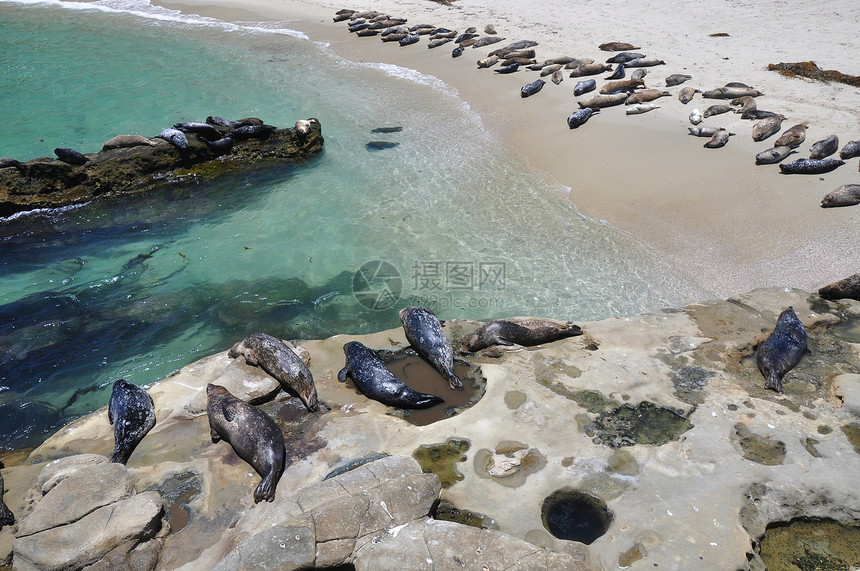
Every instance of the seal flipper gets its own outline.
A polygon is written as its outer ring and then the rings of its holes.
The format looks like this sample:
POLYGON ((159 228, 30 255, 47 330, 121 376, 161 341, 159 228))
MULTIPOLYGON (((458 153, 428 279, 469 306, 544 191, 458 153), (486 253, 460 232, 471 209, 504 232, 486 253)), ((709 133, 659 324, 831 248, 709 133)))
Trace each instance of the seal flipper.
POLYGON ((777 373, 774 369, 769 369, 768 372, 767 380, 765 385, 765 389, 770 389, 775 390, 780 393, 784 393, 784 389, 780 378, 777 373))
POLYGON ((221 437, 219 433, 213 428, 210 429, 210 435, 212 443, 216 443, 220 441, 221 437))
POLYGON ((448 383, 449 387, 453 390, 463 390, 463 384, 461 380, 456 375, 453 370, 449 369, 443 372, 443 376, 448 383))
POLYGON ((348 376, 350 376, 350 371, 348 367, 345 367, 339 371, 337 377, 338 381, 342 383, 346 382, 348 376))
POLYGON ((265 475, 254 491, 254 500, 256 504, 263 500, 270 502, 274 500, 276 485, 276 472, 274 469, 265 475))

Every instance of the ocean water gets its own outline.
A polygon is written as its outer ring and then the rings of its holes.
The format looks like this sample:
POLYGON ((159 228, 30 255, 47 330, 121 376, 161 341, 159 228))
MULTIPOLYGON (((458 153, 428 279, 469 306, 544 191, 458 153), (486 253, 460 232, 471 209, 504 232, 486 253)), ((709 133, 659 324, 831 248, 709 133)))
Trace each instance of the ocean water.
POLYGON ((566 203, 567 189, 499 154, 497 141, 451 87, 434 78, 397 66, 343 61, 320 43, 290 29, 288 22, 232 24, 157 8, 138 0, 98 2, 0 2, 0 155, 25 161, 64 146, 91 153, 116 134, 154 135, 174 123, 218 115, 230 118, 255 116, 282 128, 308 116, 320 119, 326 144, 321 155, 300 164, 265 165, 213 183, 178 183, 144 194, 0 219, 0 450, 32 446, 73 418, 105 405, 116 378, 146 385, 257 330, 292 339, 367 332, 399 326, 397 311, 406 304, 427 304, 443 319, 538 315, 579 321, 634 314, 693 301, 700 293, 640 243, 601 222, 584 217, 566 203), (398 146, 374 151, 366 146, 373 140, 396 142, 398 146), (396 133, 371 133, 374 127, 403 127, 396 133))

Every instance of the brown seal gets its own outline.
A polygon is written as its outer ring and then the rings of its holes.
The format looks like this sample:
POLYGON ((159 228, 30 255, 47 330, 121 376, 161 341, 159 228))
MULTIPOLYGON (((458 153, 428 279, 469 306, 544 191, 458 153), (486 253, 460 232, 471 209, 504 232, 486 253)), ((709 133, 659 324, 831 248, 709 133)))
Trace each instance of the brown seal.
POLYGON ((822 208, 849 206, 860 204, 860 184, 846 184, 829 193, 822 199, 821 204, 822 208))
POLYGON ((693 98, 696 93, 701 93, 701 91, 692 87, 683 87, 679 92, 678 98, 681 103, 686 104, 690 102, 693 98))
POLYGON ((652 101, 661 97, 670 95, 670 92, 657 89, 645 89, 645 90, 635 93, 626 98, 625 105, 630 105, 636 103, 642 103, 652 101))
POLYGON ((605 51, 627 51, 631 50, 642 49, 629 43, 625 42, 620 42, 614 41, 602 44, 598 46, 600 50, 605 51))
POLYGON ((769 116, 754 124, 752 131, 752 139, 757 142, 764 140, 771 136, 780 130, 782 121, 786 118, 780 114, 769 116))
POLYGON ((274 498, 276 487, 284 469, 285 455, 285 448, 283 435, 280 429, 270 417, 253 406, 235 397, 222 386, 207 384, 207 411, 212 442, 217 442, 222 439, 228 442, 239 456, 253 467, 263 478, 253 493, 255 503, 264 500, 271 502, 274 498))
POLYGON ((158 144, 150 139, 150 138, 138 135, 118 135, 105 142, 102 147, 103 151, 111 150, 117 148, 123 148, 139 146, 154 146, 158 144))
POLYGON ((774 144, 775 147, 782 146, 787 146, 794 148, 798 146, 804 142, 806 135, 807 124, 805 122, 793 126, 782 133, 781 135, 774 144))
POLYGON ((600 90, 599 93, 606 94, 619 90, 635 89, 640 87, 644 87, 644 80, 623 79, 625 80, 608 81, 600 90))
POLYGON ((833 301, 841 299, 852 299, 860 301, 860 273, 858 273, 823 287, 818 290, 819 295, 824 298, 833 301))
POLYGON ((526 346, 532 346, 574 336, 582 335, 582 329, 571 322, 561 322, 547 319, 525 318, 512 318, 495 320, 480 327, 465 337, 462 343, 463 350, 473 352, 495 345, 503 345, 510 346, 516 344, 526 346))
POLYGON ((835 153, 838 148, 838 138, 835 134, 813 144, 811 148, 810 159, 822 159, 835 153))
POLYGON ((248 365, 258 366, 279 382, 284 390, 296 394, 303 401, 308 410, 315 411, 319 409, 317 394, 311 372, 290 345, 265 333, 256 333, 237 343, 229 350, 228 354, 232 359, 242 355, 248 365))

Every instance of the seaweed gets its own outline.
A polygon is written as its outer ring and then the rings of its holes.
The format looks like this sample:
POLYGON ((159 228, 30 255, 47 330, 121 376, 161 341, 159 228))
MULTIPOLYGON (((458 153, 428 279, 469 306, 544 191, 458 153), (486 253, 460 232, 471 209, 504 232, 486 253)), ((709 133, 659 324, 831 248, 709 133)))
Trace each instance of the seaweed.
POLYGON ((812 61, 805 62, 768 64, 768 70, 777 72, 786 77, 795 77, 799 76, 820 81, 829 81, 842 83, 856 87, 860 87, 860 76, 855 76, 847 75, 835 70, 823 70, 812 61))

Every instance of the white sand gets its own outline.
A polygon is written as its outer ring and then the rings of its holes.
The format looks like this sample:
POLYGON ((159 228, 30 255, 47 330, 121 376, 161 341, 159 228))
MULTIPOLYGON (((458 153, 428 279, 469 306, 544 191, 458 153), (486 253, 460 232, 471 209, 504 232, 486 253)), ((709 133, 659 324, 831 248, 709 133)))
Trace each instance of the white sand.
MULTIPOLYGON (((673 94, 656 102, 662 108, 644 115, 625 116, 623 108, 609 108, 577 130, 568 129, 565 119, 577 106, 571 90, 577 79, 567 78, 558 86, 548 83, 538 95, 522 100, 518 88, 540 76, 524 70, 504 77, 474 65, 494 48, 522 38, 539 41, 537 59, 566 55, 603 60, 612 55, 596 47, 607 41, 626 41, 641 47, 640 52, 663 59, 667 65, 648 68, 647 86, 664 88, 663 78, 675 72, 694 76, 686 85, 706 90, 739 80, 763 91, 757 107, 786 115, 784 129, 804 120, 809 123, 806 141, 791 159, 808 156, 811 143, 837 133, 841 145, 860 138, 860 88, 785 77, 766 69, 768 63, 814 61, 823 69, 836 69, 849 75, 860 75, 856 38, 860 17, 860 1, 834 0, 812 4, 786 1, 708 0, 699 3, 651 2, 647 7, 633 2, 585 0, 572 4, 562 0, 496 1, 457 0, 449 7, 426 0, 381 0, 368 5, 333 4, 325 0, 298 3, 293 0, 179 0, 159 3, 185 11, 233 20, 284 20, 347 57, 409 66, 447 81, 515 150, 525 165, 544 171, 571 189, 571 201, 583 214, 609 222, 662 254, 715 297, 723 298, 759 287, 780 286, 811 290, 859 271, 860 207, 820 209, 821 197, 843 184, 860 182, 857 158, 826 175, 781 175, 776 165, 754 166, 754 154, 770 147, 777 136, 756 144, 751 139, 752 123, 730 113, 706 119, 704 125, 723 126, 736 133, 724 149, 703 149, 705 139, 687 136, 689 112, 726 101, 700 98, 685 106, 676 99, 680 87, 665 88, 673 94), (425 38, 409 48, 349 34, 345 22, 332 23, 333 12, 343 7, 376 10, 407 18, 410 24, 428 23, 460 30, 492 24, 507 41, 481 49, 467 48, 463 57, 451 59, 451 45, 428 51, 425 38), (727 33, 729 37, 709 37, 714 33, 727 33)), ((594 76, 599 86, 606 74, 594 76)))

